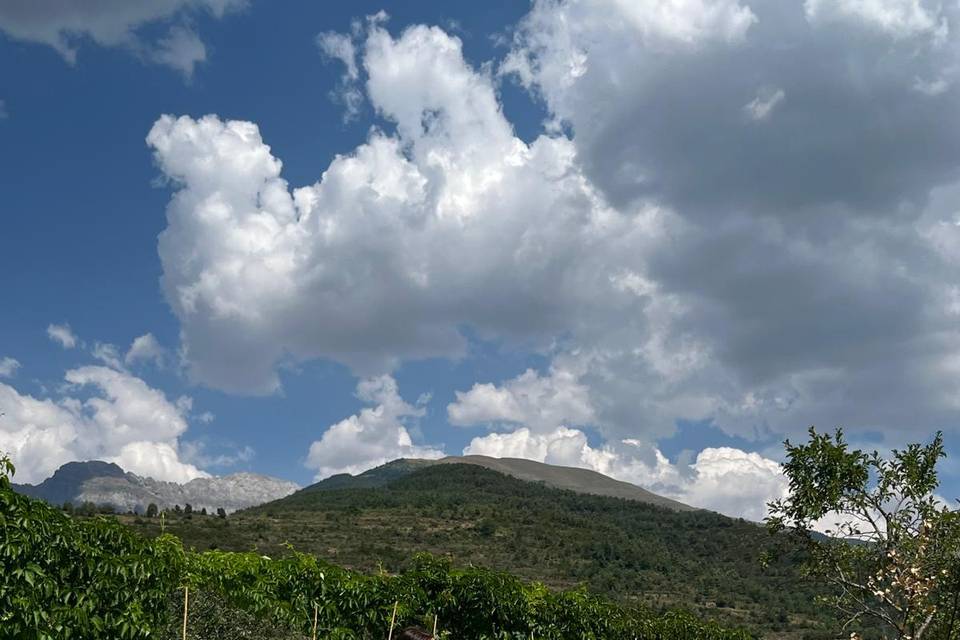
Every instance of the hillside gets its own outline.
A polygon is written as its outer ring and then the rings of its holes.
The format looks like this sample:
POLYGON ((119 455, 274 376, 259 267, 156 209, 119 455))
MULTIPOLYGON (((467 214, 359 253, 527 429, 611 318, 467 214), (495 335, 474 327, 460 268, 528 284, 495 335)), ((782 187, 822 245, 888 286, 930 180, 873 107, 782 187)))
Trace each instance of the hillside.
MULTIPOLYGON (((240 512, 224 520, 208 517, 166 518, 165 528, 198 549, 258 550, 271 556, 286 553, 285 543, 339 564, 367 571, 403 569, 415 552, 426 551, 451 558, 457 566, 472 564, 507 570, 529 580, 542 580, 551 586, 566 588, 583 584, 595 592, 660 608, 681 607, 728 624, 741 624, 768 635, 788 635, 819 630, 832 623, 814 604, 812 591, 801 582, 794 565, 785 561, 763 570, 759 557, 771 541, 765 530, 756 524, 701 510, 677 511, 634 500, 577 493, 522 480, 473 464, 419 464, 403 461, 366 476, 358 489, 343 477, 318 484, 277 501, 240 512)), ((153 536, 160 531, 157 520, 125 518, 134 527, 153 536)))
POLYGON ((484 467, 529 482, 538 482, 550 487, 588 494, 622 498, 661 506, 675 510, 694 510, 689 506, 653 493, 638 486, 611 478, 592 470, 546 464, 531 460, 514 458, 499 458, 477 455, 451 456, 436 460, 410 459, 399 459, 357 475, 342 474, 330 477, 308 487, 303 491, 354 488, 364 488, 381 487, 393 480, 428 466, 439 464, 469 464, 484 467))
POLYGON ((205 509, 214 512, 219 508, 225 509, 228 513, 242 508, 260 504, 291 494, 299 488, 295 483, 257 474, 243 473, 194 479, 185 483, 165 482, 127 472, 115 464, 100 461, 69 462, 59 468, 51 477, 36 485, 24 484, 12 484, 13 489, 22 494, 41 499, 58 506, 68 502, 76 506, 87 502, 98 506, 107 505, 119 511, 143 513, 149 504, 155 503, 161 510, 189 504, 196 510, 205 509))
POLYGON ((0 610, 3 616, 2 638, 84 638, 92 640, 135 640, 189 638, 193 640, 304 640, 308 637, 373 640, 412 625, 437 628, 437 638, 575 640, 590 638, 612 640, 650 638, 713 640, 750 640, 745 631, 702 622, 686 613, 658 615, 646 609, 575 591, 559 592, 484 568, 456 568, 448 561, 420 553, 402 574, 354 572, 306 554, 290 553, 272 558, 257 552, 190 551, 169 534, 150 540, 107 518, 70 515, 48 504, 11 491, 9 476, 14 467, 0 454, 0 547, 7 571, 0 571, 0 610))

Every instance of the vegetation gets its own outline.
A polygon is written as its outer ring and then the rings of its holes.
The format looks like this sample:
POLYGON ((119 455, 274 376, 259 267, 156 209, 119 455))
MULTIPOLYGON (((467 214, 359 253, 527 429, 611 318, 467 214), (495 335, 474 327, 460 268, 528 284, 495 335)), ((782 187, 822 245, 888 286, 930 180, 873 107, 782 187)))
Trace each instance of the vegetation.
MULTIPOLYGON (((763 568, 760 555, 771 540, 763 526, 705 511, 677 512, 634 501, 574 493, 525 482, 475 465, 445 465, 413 468, 398 474, 397 465, 388 465, 381 483, 367 475, 358 489, 340 477, 334 490, 304 490, 287 498, 221 519, 168 517, 164 528, 194 548, 260 552, 276 558, 288 553, 285 543, 356 570, 400 572, 412 567, 410 558, 422 550, 451 560, 457 567, 484 566, 507 571, 526 580, 538 580, 558 590, 585 586, 588 590, 630 605, 640 604, 658 612, 684 607, 699 616, 769 635, 825 633, 838 628, 836 617, 813 602, 816 588, 800 576, 796 557, 785 556, 763 568)), ((160 535, 160 524, 155 521, 123 517, 124 521, 148 535, 160 535)))
POLYGON ((440 637, 474 639, 594 639, 641 638, 655 640, 747 640, 746 632, 730 631, 679 612, 656 617, 642 607, 618 605, 580 590, 556 592, 538 583, 526 583, 508 574, 478 568, 456 569, 443 560, 421 555, 402 574, 363 575, 291 550, 277 560, 254 552, 186 552, 176 538, 164 534, 152 540, 139 536, 112 520, 101 517, 74 518, 49 505, 12 492, 9 479, 14 470, 8 459, 0 458, 0 623, 5 638, 176 638, 182 619, 171 620, 177 597, 184 596, 181 614, 189 611, 189 593, 194 593, 194 607, 202 610, 198 625, 195 611, 189 637, 201 640, 220 638, 381 638, 389 625, 426 624, 441 620, 440 637), (236 630, 237 621, 250 625, 236 630))
POLYGON ((46 640, 73 638, 93 639, 104 638, 122 639, 147 637, 150 630, 164 622, 169 591, 177 583, 183 567, 183 553, 178 539, 164 535, 150 543, 114 521, 102 519, 77 520, 42 502, 12 492, 9 479, 15 469, 7 457, 0 457, 0 624, 4 637, 46 640))
POLYGON ((945 455, 940 433, 927 445, 913 444, 903 451, 894 450, 890 459, 849 449, 841 430, 830 436, 811 429, 809 443, 798 445, 786 444, 788 461, 784 466, 791 490, 789 498, 772 504, 768 525, 773 532, 789 531, 808 548, 807 572, 835 588, 826 599, 843 614, 845 625, 858 630, 866 622, 878 623, 893 637, 915 640, 931 637, 948 640, 956 634, 960 588, 960 517, 933 496, 938 484, 936 464, 945 455), (831 539, 813 534, 815 523, 834 522, 831 539))

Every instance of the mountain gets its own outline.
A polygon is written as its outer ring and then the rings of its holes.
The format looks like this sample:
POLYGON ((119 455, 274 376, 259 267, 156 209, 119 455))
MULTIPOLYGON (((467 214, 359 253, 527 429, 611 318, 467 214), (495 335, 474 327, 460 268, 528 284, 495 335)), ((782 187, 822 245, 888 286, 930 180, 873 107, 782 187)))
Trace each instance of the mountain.
POLYGON ((480 466, 524 481, 541 483, 549 487, 568 490, 579 493, 621 498, 660 506, 677 511, 695 510, 695 508, 653 493, 636 485, 614 479, 592 470, 547 464, 525 459, 509 458, 497 458, 479 455, 451 456, 436 460, 412 459, 398 459, 357 475, 343 474, 332 476, 302 490, 306 492, 356 488, 369 488, 382 487, 394 480, 429 466, 441 464, 466 464, 480 466))
MULTIPOLYGON (((273 557, 289 553, 287 544, 335 563, 363 571, 402 571, 418 551, 448 557, 454 564, 491 567, 562 589, 583 585, 594 592, 658 609, 681 607, 727 624, 743 625, 763 635, 794 636, 817 633, 836 621, 814 601, 814 591, 797 570, 798 549, 764 567, 760 555, 774 542, 763 526, 708 511, 652 503, 647 493, 632 493, 642 499, 590 494, 607 486, 627 491, 611 479, 601 479, 562 468, 516 465, 511 461, 482 462, 508 466, 509 475, 472 461, 398 460, 356 476, 334 476, 276 501, 236 512, 226 519, 167 517, 164 531, 180 536, 187 546, 199 549, 256 550, 273 557), (579 491, 548 486, 547 480, 577 485, 579 491), (519 473, 535 474, 535 481, 520 479, 519 473)), ((159 519, 123 517, 123 521, 149 536, 161 533, 159 519)))
POLYGON ((581 493, 621 498, 652 504, 679 511, 696 509, 690 506, 653 493, 636 485, 614 479, 592 470, 587 469, 546 464, 530 460, 511 458, 498 458, 476 455, 468 456, 452 456, 439 460, 439 464, 457 464, 461 463, 478 465, 526 481, 541 482, 547 486, 581 493))
POLYGON ((121 512, 144 512, 149 504, 154 503, 161 509, 171 509, 175 506, 190 504, 196 511, 205 508, 212 512, 221 507, 228 513, 287 496, 300 488, 298 484, 254 473, 241 473, 209 478, 198 478, 182 484, 156 480, 123 471, 117 464, 98 461, 68 463, 62 466, 49 478, 37 485, 12 485, 16 491, 58 505, 68 502, 77 505, 89 502, 99 506, 108 505, 121 512))

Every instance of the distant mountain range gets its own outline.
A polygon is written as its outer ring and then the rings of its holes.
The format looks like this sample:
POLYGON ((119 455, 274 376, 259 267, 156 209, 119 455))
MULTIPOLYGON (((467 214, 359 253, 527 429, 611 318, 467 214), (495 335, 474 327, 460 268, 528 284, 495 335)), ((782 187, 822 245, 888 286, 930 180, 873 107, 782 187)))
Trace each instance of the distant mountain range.
POLYGON ((206 509, 212 512, 221 507, 228 513, 281 498, 291 494, 301 488, 295 483, 254 473, 238 473, 225 476, 195 479, 183 484, 155 480, 127 472, 116 464, 100 461, 69 462, 59 468, 51 477, 36 485, 14 484, 13 489, 23 494, 42 499, 52 504, 61 505, 67 502, 77 505, 89 502, 99 506, 108 505, 121 512, 143 513, 149 504, 154 503, 162 510, 190 504, 194 510, 206 509))
POLYGON ((526 459, 508 458, 497 458, 479 455, 451 456, 437 460, 415 459, 399 459, 357 475, 343 474, 332 476, 302 490, 304 492, 352 488, 373 488, 380 487, 416 471, 436 464, 467 464, 479 466, 525 481, 541 483, 548 487, 573 491, 579 493, 620 498, 651 504, 678 511, 688 511, 696 508, 650 492, 636 485, 614 479, 594 471, 586 469, 546 464, 526 459))

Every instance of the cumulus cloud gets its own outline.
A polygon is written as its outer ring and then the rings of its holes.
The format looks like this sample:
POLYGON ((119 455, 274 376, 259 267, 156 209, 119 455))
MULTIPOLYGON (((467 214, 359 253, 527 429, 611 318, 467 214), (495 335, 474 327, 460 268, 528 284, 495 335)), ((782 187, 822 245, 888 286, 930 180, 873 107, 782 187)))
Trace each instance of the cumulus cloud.
POLYGON ((464 455, 482 455, 531 459, 551 464, 591 469, 620 480, 636 484, 661 495, 695 506, 759 522, 766 514, 766 504, 772 500, 785 497, 788 486, 778 463, 758 454, 727 447, 703 449, 690 465, 672 464, 658 449, 648 449, 638 442, 626 440, 614 445, 591 446, 585 433, 581 430, 559 427, 551 431, 538 433, 523 427, 510 432, 494 433, 473 439, 463 451, 464 455))
POLYGON ((78 344, 78 339, 68 324, 65 323, 61 325, 53 324, 48 325, 47 330, 48 337, 53 341, 58 343, 65 349, 74 349, 78 344))
POLYGON ((561 424, 572 425, 586 425, 595 422, 596 418, 589 396, 589 390, 580 383, 576 373, 564 369, 556 368, 544 377, 530 369, 501 387, 488 383, 476 384, 467 392, 456 392, 456 401, 447 406, 450 424, 465 426, 481 423, 509 423, 551 427, 561 424))
POLYGON ((824 2, 800 15, 784 3, 759 0, 749 3, 756 20, 741 39, 705 42, 698 51, 652 49, 628 24, 625 13, 596 19, 596 5, 588 2, 537 2, 520 27, 503 73, 512 73, 546 103, 552 121, 568 125, 586 176, 615 208, 650 201, 669 211, 663 243, 648 250, 637 291, 651 296, 664 321, 650 323, 655 331, 633 334, 650 345, 682 345, 681 349, 645 349, 638 360, 626 352, 627 341, 604 340, 583 380, 606 407, 628 402, 627 389, 613 391, 620 380, 630 380, 644 415, 713 418, 724 430, 749 437, 821 424, 876 429, 902 441, 912 428, 927 430, 953 423, 955 377, 941 375, 960 347, 951 300, 953 259, 928 241, 955 214, 931 198, 956 180, 960 130, 953 118, 957 47, 951 40, 868 37, 860 23, 807 21, 811 11, 854 10, 952 33, 958 8, 911 2, 824 2), (683 354, 668 386, 645 374, 670 351, 683 354), (918 89, 917 78, 937 78, 935 101, 918 89), (765 120, 762 127, 744 127, 743 111, 765 120))
POLYGON ((0 377, 5 378, 10 378, 14 376, 21 365, 19 361, 11 357, 0 358, 0 377))
POLYGON ((167 211, 168 225, 159 240, 165 294, 182 325, 182 351, 193 379, 232 391, 272 392, 279 384, 275 368, 284 361, 327 357, 346 363, 362 375, 383 373, 408 358, 455 357, 465 352, 462 324, 520 343, 546 342, 582 309, 598 308, 605 296, 618 297, 626 310, 635 296, 613 288, 602 264, 615 252, 627 263, 656 213, 622 215, 607 209, 577 171, 572 145, 564 138, 541 137, 529 146, 514 136, 498 105, 491 77, 473 71, 463 60, 460 41, 435 28, 414 27, 397 40, 375 25, 363 45, 368 92, 378 111, 397 124, 396 136, 377 131, 351 154, 336 158, 317 184, 291 190, 281 176, 281 166, 252 123, 163 116, 147 136, 161 170, 178 188, 167 211))
POLYGON ((255 457, 255 450, 249 446, 245 446, 217 454, 209 453, 206 443, 201 440, 184 443, 180 448, 180 456, 183 460, 204 468, 215 467, 221 468, 232 467, 249 462, 255 457))
POLYGON ((344 72, 337 88, 332 91, 330 95, 333 100, 342 104, 345 108, 344 119, 348 121, 356 117, 363 102, 363 94, 358 85, 360 75, 357 60, 357 53, 354 39, 359 33, 359 23, 355 23, 355 29, 353 34, 343 34, 335 32, 324 32, 319 34, 316 39, 316 43, 322 54, 329 59, 339 60, 344 66, 344 72))
POLYGON ((424 409, 407 403, 400 395, 395 380, 387 375, 361 380, 357 387, 357 397, 372 406, 329 427, 318 440, 311 444, 305 465, 316 471, 316 480, 340 473, 358 473, 370 468, 398 458, 440 458, 445 454, 439 449, 414 444, 406 423, 424 415, 424 409))
POLYGON ((114 369, 123 369, 122 356, 116 346, 112 344, 96 342, 90 352, 94 358, 114 369))
POLYGON ((206 61, 206 47, 197 34, 191 29, 181 26, 177 26, 170 29, 169 33, 158 41, 156 47, 151 53, 151 58, 158 63, 169 66, 177 70, 188 80, 192 79, 196 64, 206 61))
POLYGON ((166 355, 165 351, 152 333, 147 333, 134 339, 130 347, 124 356, 124 364, 131 366, 139 362, 151 362, 157 367, 163 366, 166 355))
POLYGON ((148 386, 144 381, 125 372, 102 366, 86 366, 66 371, 66 385, 57 398, 42 399, 18 392, 14 387, 0 383, 0 406, 6 414, 0 422, 0 449, 10 453, 18 468, 18 481, 37 482, 46 478, 61 465, 72 460, 101 459, 115 462, 126 470, 158 479, 181 482, 208 475, 195 466, 181 461, 178 455, 178 440, 188 427, 184 413, 161 392, 148 386))
POLYGON ((52 46, 70 65, 76 62, 79 47, 87 39, 101 46, 126 48, 142 56, 181 71, 188 78, 192 75, 195 63, 205 60, 205 47, 194 32, 179 22, 168 29, 167 34, 152 43, 138 32, 146 24, 185 20, 192 14, 204 12, 219 19, 227 12, 247 6, 245 0, 109 0, 93 3, 77 3, 70 0, 16 0, 0 5, 0 29, 15 39, 52 46))

